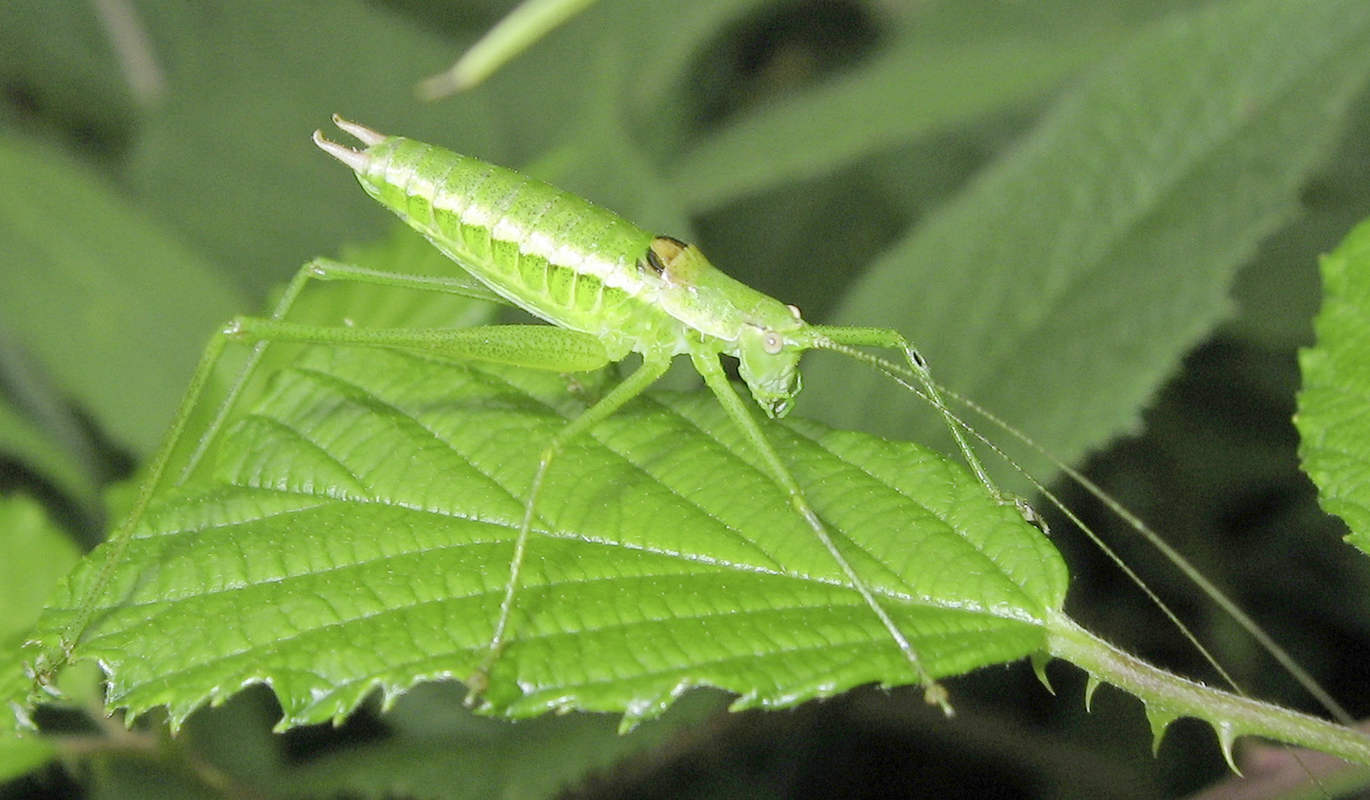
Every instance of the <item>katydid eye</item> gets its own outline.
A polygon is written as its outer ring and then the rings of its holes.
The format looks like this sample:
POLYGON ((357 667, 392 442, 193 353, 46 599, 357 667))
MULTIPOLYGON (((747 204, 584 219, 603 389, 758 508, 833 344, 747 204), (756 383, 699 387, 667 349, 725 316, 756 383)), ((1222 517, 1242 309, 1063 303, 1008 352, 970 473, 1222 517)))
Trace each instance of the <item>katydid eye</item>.
POLYGON ((779 335, 773 332, 767 332, 763 339, 763 345, 766 352, 770 354, 778 354, 783 349, 783 340, 779 335))

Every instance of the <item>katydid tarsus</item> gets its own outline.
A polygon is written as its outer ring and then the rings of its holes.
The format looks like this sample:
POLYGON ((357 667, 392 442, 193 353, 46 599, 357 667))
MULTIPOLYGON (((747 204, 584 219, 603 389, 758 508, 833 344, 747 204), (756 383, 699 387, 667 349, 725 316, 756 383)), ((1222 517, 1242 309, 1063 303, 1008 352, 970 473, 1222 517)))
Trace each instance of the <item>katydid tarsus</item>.
MULTIPOLYGON (((1029 506, 997 490, 966 438, 968 428, 947 408, 924 360, 902 335, 892 329, 809 325, 798 310, 722 274, 693 246, 649 232, 585 200, 509 170, 413 140, 388 136, 336 117, 337 125, 364 145, 357 150, 314 135, 317 145, 352 169, 366 191, 416 229, 470 274, 466 279, 394 274, 323 260, 308 265, 293 279, 269 318, 236 317, 208 346, 165 445, 154 462, 130 518, 135 520, 159 484, 221 353, 230 340, 256 344, 179 473, 184 479, 213 444, 269 343, 284 342, 422 350, 450 357, 572 373, 595 370, 637 353, 642 365, 554 434, 541 454, 526 495, 501 599, 485 654, 467 680, 471 702, 480 698, 501 651, 518 637, 517 613, 520 571, 535 545, 539 491, 560 450, 654 384, 677 355, 686 355, 774 482, 900 651, 928 701, 950 712, 948 695, 927 670, 914 646, 846 556, 724 372, 719 356, 736 357, 741 378, 766 417, 784 417, 800 389, 799 359, 808 350, 830 350, 865 361, 924 397, 943 417, 969 466, 990 493, 1036 520, 1029 506), (313 280, 342 281, 497 299, 518 306, 552 324, 450 329, 370 329, 299 324, 286 319, 305 286, 313 280), (894 349, 906 364, 894 364, 858 348, 894 349)), ((117 534, 103 570, 87 593, 87 601, 100 593, 121 550, 117 534)), ((90 602, 84 602, 62 641, 73 647, 88 623, 90 602)))

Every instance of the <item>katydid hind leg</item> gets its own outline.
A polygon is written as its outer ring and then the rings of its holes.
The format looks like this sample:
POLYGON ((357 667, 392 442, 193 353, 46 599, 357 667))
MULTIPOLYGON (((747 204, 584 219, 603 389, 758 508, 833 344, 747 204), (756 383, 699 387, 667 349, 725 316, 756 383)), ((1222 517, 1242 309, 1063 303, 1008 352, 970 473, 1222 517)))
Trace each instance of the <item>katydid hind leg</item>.
POLYGON ((565 445, 609 417, 625 404, 641 394, 664 375, 671 361, 668 354, 650 354, 645 357, 641 366, 592 405, 558 431, 541 454, 525 500, 524 514, 516 538, 497 619, 485 656, 479 665, 465 681, 469 691, 465 702, 468 707, 475 705, 488 687, 490 671, 498 660, 511 637, 511 623, 537 503, 545 477, 555 457, 565 445))
POLYGON ((874 592, 842 553, 825 524, 809 502, 801 487, 785 465, 742 399, 733 388, 714 353, 691 353, 695 366, 728 415, 766 463, 770 476, 787 495, 792 505, 836 563, 848 581, 879 620, 909 664, 923 689, 926 702, 939 706, 949 717, 953 712, 945 688, 933 679, 915 648, 876 596, 874 592))

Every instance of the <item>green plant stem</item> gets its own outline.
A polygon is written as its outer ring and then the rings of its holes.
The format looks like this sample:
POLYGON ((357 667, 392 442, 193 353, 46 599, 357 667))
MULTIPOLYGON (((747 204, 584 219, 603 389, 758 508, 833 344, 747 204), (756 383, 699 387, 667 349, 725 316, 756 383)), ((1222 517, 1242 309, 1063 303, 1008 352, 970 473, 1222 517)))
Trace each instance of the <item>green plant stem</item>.
POLYGON ((1111 684, 1140 698, 1146 705, 1158 738, 1168 722, 1181 716, 1190 716, 1207 721, 1214 726, 1229 762, 1231 742, 1239 735, 1255 735, 1328 753, 1358 764, 1370 765, 1370 736, 1319 718, 1213 688, 1163 671, 1115 647, 1082 628, 1062 614, 1052 613, 1048 621, 1047 648, 1051 655, 1067 660, 1086 670, 1095 680, 1111 684))

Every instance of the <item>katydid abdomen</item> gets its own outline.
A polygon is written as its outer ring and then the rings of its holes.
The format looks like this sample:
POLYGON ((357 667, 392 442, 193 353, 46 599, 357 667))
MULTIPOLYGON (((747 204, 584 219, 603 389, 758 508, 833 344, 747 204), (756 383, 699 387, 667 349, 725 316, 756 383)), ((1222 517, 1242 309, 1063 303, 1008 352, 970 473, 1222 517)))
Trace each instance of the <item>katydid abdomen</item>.
POLYGON ((610 361, 634 352, 659 360, 682 354, 724 353, 740 358, 742 375, 768 416, 786 414, 799 387, 797 367, 801 351, 812 347, 798 310, 735 280, 713 267, 697 248, 669 237, 656 235, 588 201, 519 173, 416 140, 384 135, 343 119, 337 124, 367 145, 361 152, 315 137, 320 146, 352 168, 364 189, 501 297, 550 323, 599 338, 610 361))
POLYGON ((517 172, 410 139, 389 136, 366 150, 367 164, 356 173, 364 189, 501 296, 530 313, 555 324, 600 337, 613 360, 641 347, 640 342, 671 343, 673 352, 685 352, 684 331, 679 322, 667 315, 643 313, 643 307, 654 304, 661 291, 662 280, 644 259, 655 235, 606 209, 517 172))

